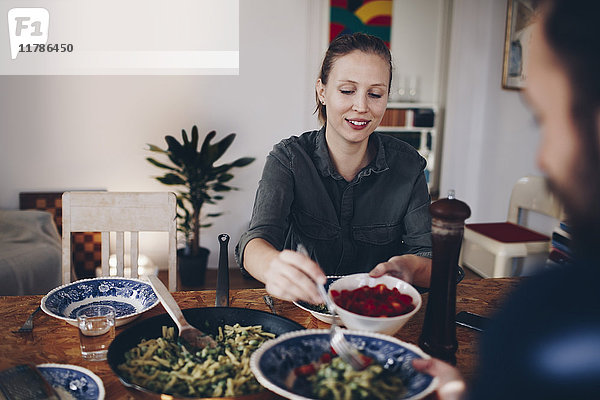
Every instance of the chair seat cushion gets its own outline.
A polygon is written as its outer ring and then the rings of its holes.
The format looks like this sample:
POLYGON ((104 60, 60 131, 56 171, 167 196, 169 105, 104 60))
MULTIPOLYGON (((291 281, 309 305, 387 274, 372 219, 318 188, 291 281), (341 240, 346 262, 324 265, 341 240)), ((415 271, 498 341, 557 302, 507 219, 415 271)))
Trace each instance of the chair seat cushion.
POLYGON ((466 227, 476 232, 498 241, 505 243, 530 242, 548 241, 551 239, 548 236, 541 234, 524 227, 508 222, 504 222, 500 223, 481 223, 467 224, 466 227))

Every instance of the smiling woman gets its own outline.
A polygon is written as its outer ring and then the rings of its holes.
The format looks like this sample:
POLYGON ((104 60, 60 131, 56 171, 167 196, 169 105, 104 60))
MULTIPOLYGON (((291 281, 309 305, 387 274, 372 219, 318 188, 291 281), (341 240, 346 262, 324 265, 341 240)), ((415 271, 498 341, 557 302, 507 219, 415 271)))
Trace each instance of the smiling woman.
POLYGON ((325 275, 341 275, 368 271, 378 265, 377 273, 393 272, 404 279, 428 287, 431 249, 429 205, 430 198, 424 173, 426 162, 411 146, 395 138, 375 133, 386 109, 392 76, 391 54, 383 41, 366 33, 338 36, 332 41, 323 61, 315 89, 318 115, 323 128, 286 139, 276 145, 268 156, 258 188, 249 230, 243 234, 236 248, 236 256, 241 269, 266 284, 267 291, 282 299, 322 303, 313 282, 325 283, 325 275), (292 251, 301 243, 309 250, 310 258, 292 251))
POLYGON ((322 77, 317 82, 316 92, 322 108, 326 108, 325 118, 326 128, 325 135, 330 151, 330 155, 337 170, 346 181, 351 181, 361 168, 367 165, 372 155, 367 151, 368 145, 368 138, 379 124, 386 110, 389 87, 388 78, 390 65, 384 59, 377 55, 356 50, 336 60, 336 66, 329 75, 326 84, 322 77))

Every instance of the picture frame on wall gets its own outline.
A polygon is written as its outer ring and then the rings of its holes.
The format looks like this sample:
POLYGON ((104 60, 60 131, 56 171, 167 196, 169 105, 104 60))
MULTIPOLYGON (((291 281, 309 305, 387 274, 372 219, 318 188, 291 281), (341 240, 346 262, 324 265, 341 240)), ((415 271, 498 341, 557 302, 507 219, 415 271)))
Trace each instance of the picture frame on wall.
POLYGON ((504 50, 504 55, 502 77, 502 88, 512 90, 520 90, 525 86, 527 66, 527 61, 535 11, 531 0, 507 0, 506 30, 504 50))

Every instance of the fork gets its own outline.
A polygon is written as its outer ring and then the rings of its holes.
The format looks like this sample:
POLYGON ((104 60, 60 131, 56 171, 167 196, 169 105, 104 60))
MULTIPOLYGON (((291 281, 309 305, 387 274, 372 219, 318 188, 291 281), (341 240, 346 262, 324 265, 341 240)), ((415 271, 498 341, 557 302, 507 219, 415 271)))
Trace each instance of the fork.
POLYGON ((267 306, 269 307, 273 314, 277 315, 277 313, 274 306, 274 301, 272 297, 268 295, 264 295, 263 298, 264 301, 267 306))
POLYGON ((33 320, 35 315, 41 308, 41 306, 38 306, 29 316, 25 322, 18 330, 14 331, 11 332, 16 333, 27 333, 32 332, 33 328, 33 320))
MULTIPOLYGON (((335 304, 325 292, 323 286, 317 284, 320 294, 324 298, 329 309, 332 310, 332 314, 334 317, 330 330, 330 340, 331 346, 340 357, 358 371, 362 370, 367 367, 370 363, 367 357, 363 356, 351 343, 347 341, 341 329, 335 322, 335 304)), ((385 361, 380 365, 386 370, 395 372, 400 364, 393 358, 388 356, 385 361)))
MULTIPOLYGON (((336 306, 327 294, 323 285, 317 283, 316 285, 319 292, 330 312, 333 318, 330 330, 330 345, 340 357, 346 362, 351 365, 353 369, 360 371, 368 366, 368 362, 366 360, 352 344, 347 341, 341 329, 337 326, 336 319, 336 306)), ((305 256, 310 257, 308 252, 302 244, 297 244, 297 251, 305 256)))
POLYGON ((359 371, 369 366, 365 359, 351 343, 347 341, 341 329, 336 322, 336 307, 325 291, 324 287, 321 285, 317 285, 320 293, 332 315, 333 319, 330 330, 330 344, 337 354, 346 362, 352 366, 355 370, 359 371))

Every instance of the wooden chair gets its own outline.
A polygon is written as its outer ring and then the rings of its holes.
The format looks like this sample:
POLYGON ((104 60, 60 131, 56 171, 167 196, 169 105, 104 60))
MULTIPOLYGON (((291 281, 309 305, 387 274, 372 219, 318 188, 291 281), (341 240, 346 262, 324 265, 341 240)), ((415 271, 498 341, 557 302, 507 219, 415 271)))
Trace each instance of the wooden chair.
MULTIPOLYGON (((169 236, 168 253, 168 285, 170 291, 175 291, 177 286, 176 229, 176 197, 174 193, 166 192, 82 192, 65 192, 62 197, 62 213, 63 217, 62 230, 62 284, 71 283, 71 232, 99 231, 102 236, 101 256, 102 276, 109 276, 110 232, 116 232, 117 276, 124 276, 124 257, 125 253, 124 232, 130 232, 130 245, 131 266, 137 266, 139 254, 139 232, 168 232, 169 236)), ((138 277, 138 269, 131 267, 131 277, 138 277)))
POLYGON ((536 212, 560 220, 562 216, 562 208, 557 199, 547 190, 544 178, 539 176, 527 176, 518 180, 514 186, 511 195, 507 221, 503 222, 466 224, 459 261, 460 265, 468 267, 483 277, 504 277, 512 275, 512 263, 515 258, 540 257, 547 257, 550 247, 550 237, 544 234, 536 232, 521 225, 521 213, 526 210, 536 212))

